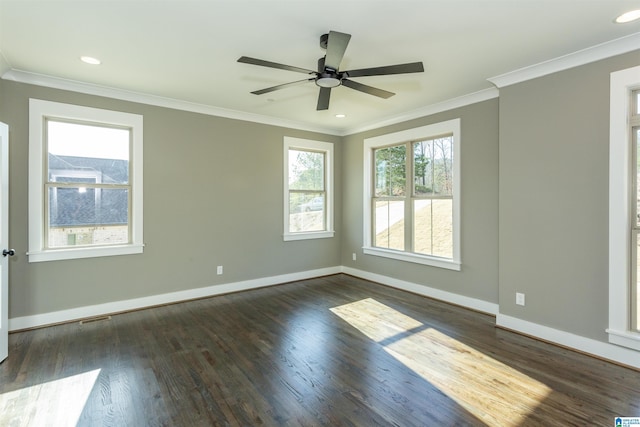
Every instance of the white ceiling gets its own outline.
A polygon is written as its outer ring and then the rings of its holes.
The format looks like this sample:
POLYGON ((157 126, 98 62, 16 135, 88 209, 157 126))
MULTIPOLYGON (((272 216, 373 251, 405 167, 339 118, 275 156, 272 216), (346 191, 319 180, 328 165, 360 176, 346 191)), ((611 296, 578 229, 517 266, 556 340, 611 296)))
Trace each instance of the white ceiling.
POLYGON ((199 0, 82 0, 69 1, 0 0, 0 72, 7 79, 108 94, 125 99, 140 99, 147 102, 167 103, 198 111, 342 134, 411 116, 433 106, 473 94, 484 96, 497 90, 488 79, 578 52, 597 50, 601 55, 611 47, 619 53, 640 47, 640 21, 614 25, 613 20, 622 12, 640 8, 640 0, 421 0, 343 0, 339 1, 297 0, 199 0), (341 69, 355 69, 419 61, 424 62, 425 73, 357 78, 353 80, 397 93, 385 100, 342 87, 333 89, 329 111, 316 111, 318 89, 312 82, 263 95, 251 95, 251 91, 305 78, 304 74, 237 63, 237 59, 243 55, 313 70, 323 53, 319 46, 319 36, 331 30, 352 34, 341 69), (98 67, 79 62, 80 55, 90 55, 103 60, 98 67), (336 113, 345 113, 347 118, 335 118, 336 113))

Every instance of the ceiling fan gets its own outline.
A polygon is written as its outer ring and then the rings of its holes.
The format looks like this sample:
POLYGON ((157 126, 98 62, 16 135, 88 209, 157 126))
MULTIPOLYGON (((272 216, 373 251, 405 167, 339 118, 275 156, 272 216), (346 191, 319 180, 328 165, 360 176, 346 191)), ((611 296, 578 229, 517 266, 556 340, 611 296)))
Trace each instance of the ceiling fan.
POLYGON ((312 75, 313 77, 287 83, 251 92, 253 94, 260 95, 304 83, 313 81, 320 89, 317 105, 317 110, 328 110, 331 89, 341 85, 349 88, 385 99, 391 97, 394 93, 363 84, 349 79, 355 77, 359 77, 398 74, 424 72, 423 62, 418 62, 344 71, 340 71, 340 65, 349 42, 352 35, 333 31, 320 37, 320 47, 326 50, 326 55, 318 60, 317 71, 243 56, 239 58, 237 62, 291 71, 312 75))

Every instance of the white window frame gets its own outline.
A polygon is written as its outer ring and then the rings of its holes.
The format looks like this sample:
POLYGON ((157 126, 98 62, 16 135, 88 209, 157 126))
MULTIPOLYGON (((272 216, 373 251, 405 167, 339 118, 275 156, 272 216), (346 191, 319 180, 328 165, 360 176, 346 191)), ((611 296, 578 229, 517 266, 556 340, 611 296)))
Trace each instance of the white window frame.
POLYGON ((629 121, 630 105, 630 95, 633 90, 640 88, 640 66, 612 73, 610 81, 610 125, 609 178, 609 326, 606 330, 610 343, 640 351, 640 333, 631 330, 631 268, 636 265, 632 261, 631 235, 630 231, 631 221, 631 203, 636 203, 632 198, 632 183, 631 170, 632 152, 629 121))
POLYGON ((291 241, 324 238, 330 238, 334 236, 334 232, 333 171, 334 144, 325 142, 291 137, 284 137, 284 176, 283 180, 284 184, 284 230, 283 237, 284 241, 291 241), (313 151, 325 153, 325 190, 326 194, 325 203, 326 214, 325 221, 326 226, 324 231, 293 232, 289 232, 289 220, 290 216, 289 207, 289 187, 288 183, 289 169, 289 149, 305 151, 313 151))
POLYGON ((29 250, 27 254, 29 262, 51 261, 132 254, 138 254, 143 252, 143 128, 143 117, 140 115, 35 99, 30 99, 29 107, 29 250), (101 125, 124 127, 130 128, 132 135, 131 159, 132 171, 130 178, 131 184, 131 203, 130 224, 131 240, 130 244, 67 248, 45 249, 46 220, 45 189, 44 180, 46 176, 45 167, 46 163, 45 124, 47 118, 93 123, 101 125))
MULTIPOLYGON (((363 178, 364 187, 363 198, 363 233, 364 239, 362 251, 366 254, 459 271, 462 265, 460 240, 461 230, 460 226, 461 190, 461 142, 460 119, 453 119, 447 121, 365 139, 364 143, 363 168, 364 173, 363 178), (372 243, 372 220, 373 174, 373 149, 411 141, 427 140, 445 134, 453 134, 453 231, 453 257, 449 259, 403 251, 374 247, 372 243)), ((409 223, 404 226, 411 226, 409 223)))

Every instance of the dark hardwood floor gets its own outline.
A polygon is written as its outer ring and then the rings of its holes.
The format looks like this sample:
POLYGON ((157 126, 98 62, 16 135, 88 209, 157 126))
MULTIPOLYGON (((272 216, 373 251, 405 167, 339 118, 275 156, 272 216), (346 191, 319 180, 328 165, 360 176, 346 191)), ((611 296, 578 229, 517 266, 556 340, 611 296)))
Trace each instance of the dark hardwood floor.
POLYGON ((495 328, 495 318, 344 275, 338 275, 117 315, 108 320, 69 324, 10 334, 9 358, 0 365, 0 426, 318 426, 483 426, 613 426, 615 416, 640 416, 640 376, 639 372, 495 328))

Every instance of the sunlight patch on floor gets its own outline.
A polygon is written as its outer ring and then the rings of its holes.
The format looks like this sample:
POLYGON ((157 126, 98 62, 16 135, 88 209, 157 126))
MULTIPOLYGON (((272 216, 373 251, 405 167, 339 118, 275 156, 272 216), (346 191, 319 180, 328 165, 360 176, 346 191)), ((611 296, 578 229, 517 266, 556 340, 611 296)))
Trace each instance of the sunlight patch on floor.
POLYGON ((367 298, 356 302, 332 308, 330 310, 371 339, 377 342, 379 342, 423 325, 420 322, 371 298, 367 298))
POLYGON ((547 397, 553 391, 548 386, 453 338, 371 298, 329 309, 335 314, 360 331, 369 338, 383 346, 385 351, 443 392, 467 411, 489 426, 517 426, 522 424, 527 418, 547 397))
POLYGON ((76 426, 95 383, 100 373, 99 369, 80 374, 31 386, 13 391, 0 394, 0 425, 23 426, 76 426))

